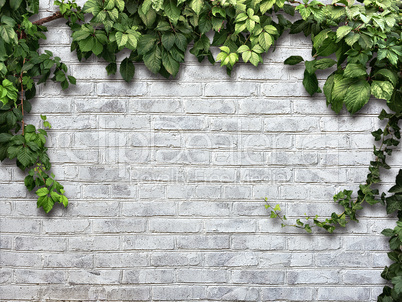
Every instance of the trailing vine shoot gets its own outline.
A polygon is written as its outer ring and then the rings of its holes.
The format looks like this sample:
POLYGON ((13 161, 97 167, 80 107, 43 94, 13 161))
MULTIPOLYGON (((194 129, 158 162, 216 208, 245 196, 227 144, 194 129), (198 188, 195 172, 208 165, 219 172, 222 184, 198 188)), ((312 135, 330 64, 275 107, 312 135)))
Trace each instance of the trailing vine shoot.
MULTIPOLYGON (((347 189, 335 195, 334 200, 345 209, 341 214, 332 213, 331 217, 322 221, 315 217, 312 224, 298 220, 292 225, 310 232, 313 225, 332 232, 339 226, 344 227, 349 220, 358 221, 356 214, 366 203, 373 204, 380 203, 386 206, 387 213, 397 213, 399 221, 394 229, 385 229, 383 234, 390 237, 390 259, 395 263, 385 269, 382 276, 393 284, 393 288, 386 286, 377 301, 402 301, 402 170, 398 175, 388 197, 372 187, 380 181, 380 169, 390 169, 385 160, 400 142, 400 129, 398 124, 402 117, 402 80, 401 1, 383 0, 335 0, 329 5, 318 1, 272 0, 127 0, 88 0, 81 9, 73 0, 54 1, 60 10, 49 16, 32 22, 39 13, 39 0, 0 0, 0 160, 15 160, 17 166, 27 173, 24 185, 38 196, 37 205, 47 213, 58 203, 68 206, 68 200, 63 187, 50 172, 51 165, 46 148, 47 128, 52 127, 43 115, 43 130, 25 122, 25 117, 31 110, 31 100, 35 97, 37 86, 49 80, 58 82, 63 90, 77 82, 61 59, 49 51, 40 49, 39 40, 45 39, 46 23, 64 17, 72 33, 71 51, 75 51, 80 61, 95 56, 107 62, 106 72, 110 75, 119 72, 125 81, 130 82, 135 76, 135 62, 143 62, 150 71, 168 78, 177 74, 188 49, 200 62, 206 59, 214 64, 217 59, 230 75, 237 62, 242 61, 257 66, 263 61, 263 56, 284 33, 296 34, 302 32, 312 40, 312 61, 298 56, 290 56, 284 64, 294 65, 304 62, 305 67, 303 84, 309 95, 324 92, 328 106, 338 114, 344 107, 351 114, 358 112, 372 97, 383 100, 389 114, 384 110, 378 117, 387 121, 385 128, 373 132, 374 139, 381 142, 379 148, 374 147, 374 160, 370 162, 366 183, 361 185, 356 197, 347 189), (320 88, 316 71, 328 69, 332 72, 320 88), (127 48, 131 54, 118 63, 115 55, 127 48), (219 47, 220 53, 214 58, 210 47, 219 47), (293 22, 296 13, 302 17, 293 22), (212 32, 212 41, 206 35, 212 32)), ((285 226, 287 218, 280 213, 280 207, 267 204, 273 218, 279 218, 285 226)))

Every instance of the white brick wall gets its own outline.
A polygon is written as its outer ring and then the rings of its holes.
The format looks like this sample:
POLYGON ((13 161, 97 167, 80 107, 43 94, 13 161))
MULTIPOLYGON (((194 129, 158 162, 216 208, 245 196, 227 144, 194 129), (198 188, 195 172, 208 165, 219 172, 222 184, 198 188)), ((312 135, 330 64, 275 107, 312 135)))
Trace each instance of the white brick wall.
MULTIPOLYGON (((332 195, 343 188, 357 189, 367 171, 373 141, 370 132, 379 127, 376 117, 384 103, 375 101, 354 118, 345 113, 339 116, 326 108, 323 96, 308 97, 302 86, 302 67, 287 67, 282 62, 288 55, 310 55, 309 44, 303 37, 285 37, 274 52, 266 56, 265 64, 257 68, 239 64, 230 79, 220 67, 197 63, 190 55, 176 79, 168 81, 152 75, 140 64, 136 65, 135 80, 128 85, 118 76, 107 78, 103 63, 92 59, 80 64, 69 50, 69 32, 60 19, 52 24, 43 47, 62 57, 78 80, 76 86, 64 92, 51 83, 41 87, 29 121, 39 124, 39 114, 46 114, 52 126, 48 144, 54 172, 66 189, 71 202, 67 210, 57 207, 48 216, 36 208, 35 195, 26 192, 23 182, 24 175, 8 162, 1 164, 0 176, 1 254, 0 301, 58 301, 62 300, 111 301, 375 301, 384 283, 380 276, 383 266, 387 264, 387 240, 380 233, 383 228, 392 226, 393 220, 386 217, 383 207, 363 210, 360 225, 352 224, 332 235, 321 233, 311 236, 294 229, 283 229, 275 222, 268 219, 262 198, 280 203, 287 215, 294 218, 305 213, 327 215, 338 208, 332 204, 332 195)), ((398 169, 402 167, 402 153, 400 149, 392 158, 393 170, 384 174, 385 188, 391 185, 398 169)), ((41 1, 42 10, 49 8, 47 1, 41 1)))

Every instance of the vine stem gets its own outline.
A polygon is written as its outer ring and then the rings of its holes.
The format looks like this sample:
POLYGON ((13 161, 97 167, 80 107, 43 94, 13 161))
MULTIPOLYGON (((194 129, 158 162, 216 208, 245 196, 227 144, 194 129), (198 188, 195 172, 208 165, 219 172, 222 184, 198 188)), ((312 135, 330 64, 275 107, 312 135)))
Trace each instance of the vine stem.
MULTIPOLYGON (((20 74, 21 90, 20 99, 21 103, 21 107, 22 121, 22 135, 24 135, 25 122, 24 121, 24 107, 23 103, 24 97, 23 78, 23 72, 22 70, 20 74)), ((23 30, 21 29, 20 35, 20 39, 24 38, 23 37, 23 30)), ((26 61, 26 57, 25 59, 24 57, 22 67, 23 67, 26 61)))
POLYGON ((36 21, 32 22, 32 24, 37 25, 41 25, 48 22, 58 19, 63 17, 63 15, 59 10, 52 15, 44 18, 42 18, 36 21))

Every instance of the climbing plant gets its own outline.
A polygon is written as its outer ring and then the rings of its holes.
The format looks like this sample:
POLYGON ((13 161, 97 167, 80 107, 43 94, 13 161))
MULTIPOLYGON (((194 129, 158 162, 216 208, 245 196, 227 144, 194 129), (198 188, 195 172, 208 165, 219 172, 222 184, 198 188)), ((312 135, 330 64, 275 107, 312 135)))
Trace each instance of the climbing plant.
MULTIPOLYGON (((344 108, 352 114, 358 112, 372 97, 383 100, 390 113, 383 111, 378 118, 388 120, 386 127, 373 132, 375 139, 381 141, 379 148, 374 147, 375 160, 371 162, 366 183, 361 185, 356 198, 349 189, 341 192, 333 197, 345 210, 322 221, 318 217, 312 218, 313 224, 297 220, 294 225, 310 232, 313 225, 331 232, 338 226, 345 226, 349 220, 357 221, 356 213, 365 203, 374 204, 379 202, 385 205, 388 213, 397 212, 399 220, 396 228, 384 230, 384 235, 390 236, 391 258, 395 263, 384 270, 383 277, 395 284, 393 288, 386 287, 378 301, 401 301, 402 293, 402 171, 398 175, 395 186, 391 188, 389 198, 372 187, 380 181, 380 169, 389 167, 385 159, 399 143, 400 137, 399 121, 402 117, 401 67, 402 59, 401 24, 401 1, 383 0, 335 0, 329 5, 318 1, 272 0, 126 0, 88 0, 81 9, 73 0, 54 1, 60 10, 50 16, 31 22, 39 12, 39 0, 0 0, 0 160, 15 159, 17 167, 26 172, 25 184, 28 190, 34 190, 38 197, 37 203, 47 214, 56 203, 69 204, 63 187, 49 171, 51 167, 45 144, 47 135, 46 129, 51 127, 45 116, 42 116, 44 130, 25 123, 25 115, 31 111, 30 101, 36 96, 36 86, 49 80, 58 82, 64 90, 77 81, 68 74, 67 66, 49 50, 40 50, 39 39, 45 39, 45 24, 59 18, 65 18, 72 32, 71 50, 75 51, 80 61, 95 55, 109 63, 106 68, 108 75, 119 72, 127 83, 135 76, 135 62, 143 62, 150 71, 168 78, 176 75, 190 45, 190 51, 200 62, 206 59, 213 63, 218 60, 229 75, 238 61, 249 62, 255 66, 263 62, 263 56, 285 32, 300 33, 312 38, 312 60, 306 60, 298 55, 286 59, 285 64, 295 65, 304 62, 305 69, 303 84, 309 94, 324 92, 327 103, 337 114, 344 108), (315 71, 329 68, 332 72, 321 89, 315 71), (118 63, 115 55, 124 49, 129 49, 131 54, 118 63), (221 49, 215 59, 210 46, 221 49), (295 14, 302 18, 293 22, 295 14), (212 41, 206 36, 212 31, 212 41)), ((279 205, 272 207, 267 204, 273 218, 280 218, 286 226, 286 216, 282 216, 279 205)))

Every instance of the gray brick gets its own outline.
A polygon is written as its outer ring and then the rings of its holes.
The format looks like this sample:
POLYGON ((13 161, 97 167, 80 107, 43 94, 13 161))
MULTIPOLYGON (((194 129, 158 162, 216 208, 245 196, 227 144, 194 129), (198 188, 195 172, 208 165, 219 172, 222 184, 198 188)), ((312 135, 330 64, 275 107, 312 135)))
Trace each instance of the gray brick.
POLYGON ((201 269, 180 269, 177 273, 177 281, 184 283, 226 283, 228 280, 228 272, 225 270, 202 269, 201 269))
POLYGON ((232 237, 232 249, 239 249, 244 250, 242 249, 261 250, 270 250, 283 249, 285 246, 285 239, 283 236, 259 235, 252 236, 246 235, 236 235, 232 237))
POLYGON ((69 239, 69 249, 72 251, 103 251, 110 250, 110 251, 119 249, 119 241, 120 243, 119 237, 113 236, 92 236, 90 237, 73 237, 69 239))
POLYGON ((44 267, 49 268, 72 268, 70 267, 79 268, 93 268, 93 255, 90 255, 81 253, 77 253, 71 254, 64 253, 62 254, 53 254, 45 256, 44 263, 44 267))
POLYGON ((250 270, 234 270, 232 273, 232 277, 233 283, 250 284, 284 284, 285 274, 283 271, 272 271, 250 270))
POLYGON ((117 253, 108 251, 105 253, 95 253, 94 258, 95 267, 100 268, 113 268, 120 267, 122 268, 127 267, 133 267, 133 266, 137 267, 146 266, 149 264, 148 257, 148 253, 131 253, 127 252, 117 253))
POLYGON ((93 227, 93 233, 99 233, 103 234, 108 233, 137 233, 144 232, 146 227, 146 219, 135 219, 129 218, 131 219, 123 218, 125 219, 117 218, 112 219, 97 219, 92 221, 93 227))
POLYGON ((205 265, 213 267, 249 267, 258 265, 258 254, 251 252, 240 252, 236 253, 232 252, 209 252, 205 254, 205 265))
POLYGON ((234 218, 230 219, 220 219, 218 220, 214 219, 210 219, 205 222, 205 232, 230 233, 234 233, 249 232, 254 233, 256 230, 256 224, 255 220, 247 219, 243 219, 234 218))
POLYGON ((170 82, 154 82, 150 84, 149 91, 149 95, 152 96, 166 97, 175 96, 187 97, 190 96, 200 96, 202 92, 201 84, 195 83, 179 83, 173 84, 170 82))
POLYGON ((113 288, 108 290, 107 294, 107 298, 110 300, 115 300, 119 301, 123 300, 132 301, 149 301, 150 299, 150 288, 146 287, 133 287, 131 286, 127 287, 119 286, 115 288, 113 288))
POLYGON ((125 284, 141 283, 160 284, 171 284, 174 280, 175 270, 171 269, 142 269, 140 270, 124 270, 123 272, 122 283, 125 284))
POLYGON ((224 82, 220 83, 207 83, 205 86, 205 96, 210 97, 219 97, 223 96, 240 97, 246 97, 253 96, 257 95, 258 84, 254 83, 248 83, 248 85, 244 85, 243 83, 233 82, 224 82))
POLYGON ((197 300, 206 298, 206 286, 196 286, 192 285, 187 286, 178 285, 174 286, 154 286, 152 290, 153 294, 152 295, 153 300, 173 301, 180 300, 187 301, 193 299, 197 300))
POLYGON ((137 202, 126 202, 122 203, 122 215, 131 217, 132 216, 146 217, 151 216, 173 216, 175 213, 175 206, 174 202, 141 202, 135 201, 137 202))
POLYGON ((17 283, 34 284, 60 284, 66 282, 66 275, 64 271, 58 270, 34 270, 21 269, 15 270, 14 275, 15 273, 15 279, 17 283))
POLYGON ((20 236, 15 238, 15 250, 38 251, 65 251, 67 246, 67 242, 66 238, 54 237, 32 237, 20 236))
POLYGON ((186 252, 184 253, 176 253, 178 252, 173 253, 169 251, 170 252, 159 252, 151 254, 151 265, 159 267, 159 266, 164 267, 188 266, 192 266, 199 265, 201 261, 199 253, 186 252))
POLYGON ((189 233, 200 232, 202 228, 202 221, 198 220, 190 219, 192 220, 186 219, 176 219, 178 218, 171 219, 163 218, 159 219, 155 217, 154 219, 150 219, 149 224, 149 229, 151 232, 162 233, 189 233))
POLYGON ((262 301, 275 301, 285 299, 292 301, 313 301, 313 288, 301 288, 295 287, 287 288, 283 287, 279 288, 274 288, 264 287, 261 294, 262 296, 262 301))
POLYGON ((40 229, 40 220, 27 219, 9 218, 0 218, 0 229, 2 233, 25 233, 38 234, 40 229))
POLYGON ((369 301, 370 293, 369 289, 364 287, 358 287, 360 288, 352 287, 319 287, 318 290, 317 299, 320 301, 338 301, 342 300, 347 301, 369 301))
POLYGON ((93 285, 100 284, 105 284, 109 285, 114 284, 119 284, 120 277, 121 273, 119 270, 79 270, 75 271, 69 271, 69 283, 74 285, 75 284, 89 284, 93 285))
POLYGON ((259 292, 258 288, 242 287, 235 287, 217 286, 213 286, 208 288, 208 298, 217 301, 259 301, 259 292))
POLYGON ((225 249, 229 248, 229 236, 225 235, 190 235, 186 236, 177 236, 177 247, 180 249, 202 249, 200 250, 207 249, 225 249))
POLYGON ((157 249, 166 250, 170 250, 174 248, 174 239, 172 236, 142 235, 135 236, 123 236, 123 248, 126 250, 159 250, 157 249))
POLYGON ((146 83, 136 83, 136 85, 128 84, 118 81, 120 82, 114 81, 116 82, 99 83, 96 87, 97 94, 103 96, 123 96, 127 97, 142 96, 147 94, 148 87, 146 83))
POLYGON ((331 270, 316 270, 318 269, 313 270, 309 269, 310 270, 293 270, 288 272, 287 275, 288 284, 335 284, 339 283, 340 279, 340 275, 339 271, 331 270))

